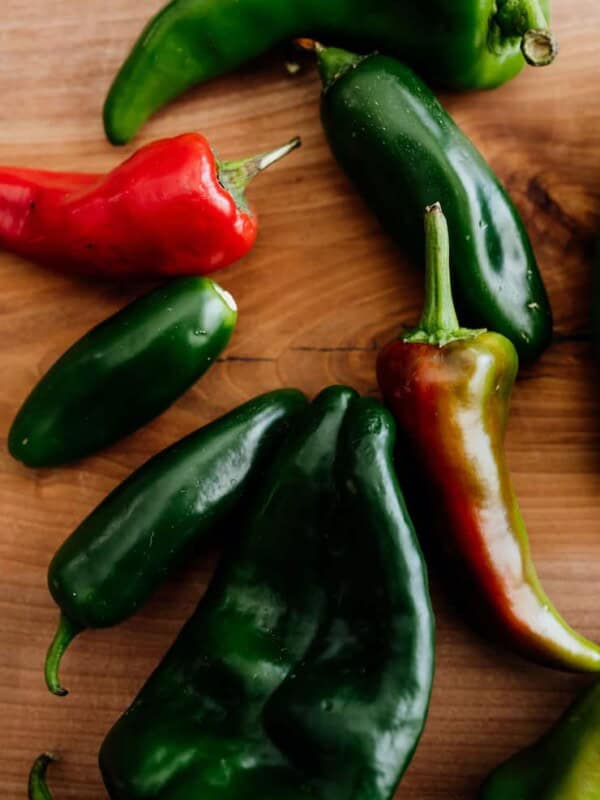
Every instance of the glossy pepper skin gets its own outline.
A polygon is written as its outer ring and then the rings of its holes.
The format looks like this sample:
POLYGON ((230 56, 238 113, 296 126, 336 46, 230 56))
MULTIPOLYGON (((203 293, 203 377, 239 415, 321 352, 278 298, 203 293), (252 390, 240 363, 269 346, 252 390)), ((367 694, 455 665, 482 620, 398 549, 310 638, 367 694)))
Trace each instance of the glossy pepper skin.
POLYGON ((198 797, 208 800, 296 800, 315 797, 312 787, 287 761, 265 733, 262 718, 266 703, 308 647, 315 634, 325 602, 325 591, 319 579, 318 561, 323 521, 331 507, 334 483, 333 468, 340 428, 354 392, 337 386, 322 393, 296 423, 271 465, 249 513, 242 534, 230 557, 218 570, 207 593, 172 647, 123 717, 115 724, 100 749, 100 768, 112 800, 141 800, 145 798, 180 800, 198 797))
POLYGON ((119 486, 82 522, 57 551, 48 569, 48 587, 61 612, 60 625, 46 660, 46 682, 53 694, 66 695, 58 679, 58 668, 62 655, 74 636, 86 628, 101 628, 116 625, 136 613, 188 552, 203 547, 218 530, 236 525, 240 505, 257 482, 274 450, 294 418, 307 404, 302 392, 291 389, 275 391, 252 400, 161 452, 141 467, 119 486))
POLYGON ((428 508, 438 510, 432 532, 443 555, 445 576, 484 630, 524 656, 560 670, 600 672, 600 649, 570 628, 544 593, 532 560, 525 526, 514 494, 503 447, 511 391, 518 367, 518 357, 512 344, 500 334, 460 329, 451 299, 448 227, 438 204, 426 212, 427 241, 427 302, 419 328, 384 348, 378 359, 378 378, 382 394, 392 410, 422 472, 428 508))
POLYGON ((582 694, 552 729, 535 744, 516 755, 501 766, 487 779, 478 796, 478 800, 596 800, 600 795, 600 684, 596 683, 582 694))
POLYGON ((105 103, 104 120, 107 136, 115 145, 129 141, 149 116, 190 87, 231 71, 281 42, 300 36, 318 36, 338 44, 360 43, 398 56, 432 80, 459 89, 489 88, 504 83, 519 73, 525 63, 523 52, 531 64, 545 65, 556 56, 557 45, 547 28, 549 17, 549 0, 426 0, 267 0, 173 0, 149 22, 115 79, 105 103))
POLYGON ((440 200, 447 214, 451 231, 453 277, 460 309, 470 324, 486 327, 511 339, 523 361, 535 360, 551 341, 552 315, 546 292, 524 224, 503 187, 475 147, 444 110, 427 86, 407 67, 392 58, 375 55, 365 57, 316 45, 324 88, 320 115, 333 153, 390 234, 417 259, 423 251, 422 208, 440 200))
POLYGON ((47 467, 60 465, 91 454, 113 443, 144 425, 164 411, 208 370, 229 341, 237 320, 237 310, 233 297, 208 278, 184 278, 166 285, 136 300, 86 334, 55 363, 34 388, 19 411, 9 431, 8 446, 11 455, 31 467, 47 467))
POLYGON ((298 138, 270 153, 236 162, 219 162, 205 137, 196 132, 149 143, 106 175, 59 173, 0 166, 0 248, 64 272, 104 278, 149 278, 207 274, 225 267, 244 256, 251 249, 257 234, 257 218, 245 201, 244 188, 255 175, 299 145, 298 138))
POLYGON ((434 624, 424 563, 394 470, 395 423, 387 410, 374 399, 362 398, 351 404, 342 428, 336 461, 337 507, 327 536, 324 576, 327 598, 325 613, 318 632, 309 649, 270 700, 265 713, 266 726, 273 739, 297 768, 314 776, 314 782, 326 800, 390 800, 413 755, 425 724, 434 673, 434 624))

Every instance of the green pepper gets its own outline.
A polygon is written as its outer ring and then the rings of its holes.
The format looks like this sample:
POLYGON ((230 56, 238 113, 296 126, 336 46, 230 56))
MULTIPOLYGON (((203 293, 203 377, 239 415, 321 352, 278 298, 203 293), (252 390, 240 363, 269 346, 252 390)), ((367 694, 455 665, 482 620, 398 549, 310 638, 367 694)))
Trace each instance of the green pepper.
MULTIPOLYGON (((351 391, 334 387, 324 392, 298 421, 268 473, 236 550, 217 574, 200 606, 135 702, 109 734, 102 747, 99 761, 112 800, 189 800, 190 796, 211 800, 360 800, 390 800, 419 740, 427 714, 434 668, 433 620, 424 564, 394 471, 395 426, 388 412, 374 399, 354 399, 351 391)), ((33 800, 48 800, 44 779, 46 763, 37 761, 31 774, 37 778, 33 800)))
POLYGON ((414 752, 426 719, 434 672, 434 625, 425 566, 397 479, 394 466, 395 424, 389 412, 376 400, 362 397, 351 405, 342 429, 336 467, 339 504, 328 532, 324 577, 328 598, 324 620, 307 654, 286 678, 265 709, 266 726, 277 744, 297 768, 313 774, 326 800, 386 800, 391 797, 414 752))
POLYGON ((478 795, 479 800, 597 800, 600 796, 600 684, 596 683, 582 694, 553 728, 535 744, 513 757, 495 771, 488 779, 478 795))
POLYGON ((192 277, 172 282, 136 300, 85 335, 57 361, 35 387, 16 416, 9 433, 8 446, 12 456, 31 467, 56 466, 91 454, 113 443, 144 425, 164 411, 209 369, 229 341, 237 320, 237 310, 232 297, 210 279, 192 277))
POLYGON ((232 516, 257 479, 290 421, 307 402, 297 390, 279 390, 256 398, 156 455, 113 491, 79 526, 60 547, 49 566, 48 583, 52 596, 61 610, 60 624, 46 659, 46 683, 53 694, 66 695, 58 679, 58 668, 63 653, 76 634, 87 628, 111 627, 132 616, 189 550, 203 545, 220 525, 233 525, 232 516))
POLYGON ((207 593, 171 649, 129 709, 108 734, 100 750, 100 767, 112 800, 140 800, 144 798, 223 800, 293 800, 314 796, 299 772, 293 770, 265 733, 261 721, 266 702, 307 649, 316 631, 326 598, 318 574, 318 555, 322 538, 322 525, 332 503, 334 458, 340 427, 354 394, 351 390, 336 387, 324 391, 297 421, 271 466, 251 509, 243 533, 230 557, 219 569, 207 593))
POLYGON ((448 217, 451 229, 453 278, 462 315, 469 324, 486 327, 511 339, 523 361, 536 359, 552 339, 552 313, 525 226, 504 189, 478 151, 447 114, 429 89, 412 71, 394 59, 376 55, 364 57, 316 45, 324 87, 322 102, 322 120, 333 152, 388 231, 402 247, 407 247, 415 260, 420 258, 424 245, 422 209, 440 200, 448 217))
POLYGON ((366 48, 376 48, 398 56, 429 78, 453 88, 466 89, 495 87, 515 77, 526 62, 540 66, 550 63, 557 53, 557 44, 548 29, 549 0, 373 0, 195 0, 173 0, 149 22, 116 77, 104 106, 104 120, 107 136, 114 144, 128 142, 151 114, 194 85, 231 71, 282 42, 298 36, 320 36, 339 44, 362 42, 366 48))

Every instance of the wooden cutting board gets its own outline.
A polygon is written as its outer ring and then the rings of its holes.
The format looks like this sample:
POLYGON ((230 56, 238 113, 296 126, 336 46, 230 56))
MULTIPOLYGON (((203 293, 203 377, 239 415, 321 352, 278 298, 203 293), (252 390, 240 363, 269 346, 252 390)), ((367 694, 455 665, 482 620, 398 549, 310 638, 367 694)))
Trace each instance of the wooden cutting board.
MULTIPOLYGON (((95 762, 99 745, 191 613, 210 575, 213 559, 202 557, 168 584, 139 616, 115 630, 87 633, 74 644, 63 664, 63 679, 73 692, 66 700, 50 696, 43 685, 42 662, 58 616, 45 586, 47 562, 68 533, 114 486, 159 449, 252 396, 275 387, 295 385, 312 394, 331 382, 347 383, 375 396, 374 360, 377 349, 405 325, 416 322, 422 300, 422 276, 386 238, 331 158, 318 119, 319 84, 312 68, 291 79, 284 71, 282 53, 191 93, 150 122, 132 146, 117 151, 104 140, 100 115, 106 89, 138 30, 163 1, 95 0, 2 0, 0 16, 0 163, 78 170, 106 171, 146 140, 191 130, 205 131, 223 157, 236 157, 276 145, 299 132, 305 146, 256 182, 250 193, 263 225, 254 253, 219 276, 240 303, 240 323, 231 346, 209 374, 159 420, 115 447, 70 468, 35 472, 15 464, 6 454, 6 437, 12 418, 34 382, 78 336, 124 304, 136 292, 130 286, 92 284, 61 277, 7 255, 0 255, 0 710, 4 740, 0 760, 0 795, 6 800, 23 798, 30 761, 43 749, 52 748, 63 757, 50 776, 57 800, 97 800, 106 796, 95 762)), ((555 0, 555 27, 563 46, 559 61, 549 69, 526 72, 520 79, 493 93, 443 97, 446 106, 481 149, 511 191, 531 233, 554 304, 557 340, 541 362, 523 372, 515 394, 508 439, 509 457, 541 577, 566 617, 593 639, 600 640, 600 381, 590 343, 590 272, 600 199, 600 7, 595 0, 555 0)), ((438 667, 430 716, 422 743, 397 795, 405 800, 469 800, 490 768, 545 730, 585 681, 531 666, 480 641, 455 617, 434 585, 438 630, 438 667)))

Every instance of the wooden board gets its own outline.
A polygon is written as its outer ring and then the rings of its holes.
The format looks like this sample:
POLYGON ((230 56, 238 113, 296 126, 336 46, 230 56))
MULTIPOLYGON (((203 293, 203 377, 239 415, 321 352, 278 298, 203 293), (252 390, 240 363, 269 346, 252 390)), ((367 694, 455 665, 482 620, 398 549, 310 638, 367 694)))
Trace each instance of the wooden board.
MULTIPOLYGON (((55 549, 89 510, 146 458, 179 437, 257 393, 291 384, 313 393, 331 382, 348 382, 364 393, 375 394, 375 351, 402 327, 416 321, 422 298, 422 277, 383 235, 331 158, 318 121, 318 82, 312 69, 292 79, 284 71, 281 57, 268 58, 238 74, 194 91, 155 118, 131 147, 116 151, 104 140, 99 112, 110 80, 143 22, 163 1, 95 0, 2 0, 0 14, 0 163, 106 171, 143 141, 192 129, 203 130, 226 158, 273 146, 300 132, 305 147, 259 180, 250 192, 263 223, 254 253, 219 277, 240 302, 240 323, 231 347, 206 378, 159 420, 110 450, 67 469, 28 472, 7 457, 5 443, 10 422, 32 384, 71 342, 134 295, 130 286, 88 284, 57 276, 6 255, 0 255, 0 712, 4 740, 0 760, 0 795, 7 800, 23 798, 30 761, 42 749, 53 748, 64 757, 51 776, 57 799, 96 800, 105 796, 95 758, 106 730, 123 711, 193 609, 210 575, 212 559, 202 558, 167 585, 138 617, 117 629, 85 634, 65 657, 63 675, 73 694, 63 700, 49 696, 42 681, 42 660, 58 616, 45 586, 46 567, 55 549)), ((518 81, 493 93, 444 97, 445 104, 482 150, 511 191, 532 235, 556 312, 556 343, 538 365, 524 372, 515 394, 508 440, 510 461, 542 579, 568 620, 599 641, 598 590, 600 582, 600 390, 589 338, 590 261, 600 205, 600 7, 595 0, 555 0, 555 27, 563 44, 560 60, 549 70, 528 71, 518 81)), ((538 735, 559 713, 584 680, 536 668, 482 643, 452 614, 434 586, 438 628, 438 666, 430 717, 422 743, 398 795, 406 800, 468 800, 490 768, 538 735)))

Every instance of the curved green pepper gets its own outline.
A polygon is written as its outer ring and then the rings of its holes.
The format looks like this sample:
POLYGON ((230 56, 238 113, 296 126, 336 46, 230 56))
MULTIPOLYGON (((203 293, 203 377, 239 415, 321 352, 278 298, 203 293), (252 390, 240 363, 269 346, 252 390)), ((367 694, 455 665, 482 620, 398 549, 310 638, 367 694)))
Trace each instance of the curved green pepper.
POLYGON ((479 800, 597 800, 600 796, 600 684, 596 683, 593 687, 585 691, 567 711, 560 721, 537 743, 516 755, 496 770, 488 779, 478 795, 479 800))
POLYGON ((279 390, 256 398, 156 455, 113 491, 79 526, 57 551, 48 570, 48 587, 61 612, 60 625, 46 660, 46 683, 53 694, 67 694, 58 681, 58 669, 63 653, 76 634, 87 628, 110 627, 123 621, 135 613, 191 547, 203 546, 216 529, 224 523, 232 525, 231 516, 254 483, 290 421, 307 404, 303 394, 295 390, 279 390))
POLYGON ((115 79, 103 110, 107 136, 114 144, 128 142, 150 115, 191 87, 232 70, 283 41, 299 36, 321 36, 340 45, 361 42, 365 48, 376 48, 397 55, 431 79, 454 88, 465 89, 494 87, 511 79, 524 67, 526 57, 530 64, 547 65, 556 56, 557 44, 548 30, 549 0, 352 0, 172 0, 149 22, 115 79))
POLYGON ((12 456, 31 467, 56 466, 89 455, 131 433, 163 412, 207 371, 229 341, 237 320, 237 310, 232 297, 211 280, 193 277, 172 282, 136 300, 85 335, 57 361, 35 387, 16 416, 9 433, 8 446, 12 456))
POLYGON ((205 800, 291 800, 314 796, 300 773, 290 767, 265 733, 261 722, 265 703, 307 649, 317 629, 325 598, 318 576, 318 555, 322 539, 322 526, 332 502, 334 458, 340 427, 354 393, 346 388, 331 388, 322 393, 299 419, 272 464, 249 514, 247 524, 232 556, 220 567, 199 607, 125 715, 111 729, 100 750, 100 767, 112 800, 141 800, 147 798, 182 800, 200 796, 205 800))
POLYGON ((552 331, 552 316, 549 302, 524 225, 506 192, 472 143, 459 129, 423 82, 409 69, 393 59, 375 55, 362 57, 335 49, 317 46, 321 72, 325 86, 322 101, 322 119, 332 150, 390 234, 417 259, 424 249, 422 208, 440 200, 449 219, 451 233, 453 278, 463 316, 469 324, 486 327, 511 339, 523 361, 535 360, 550 342, 552 331))
POLYGON ((377 401, 365 397, 352 403, 343 426, 337 458, 338 507, 328 534, 326 567, 323 573, 329 602, 323 623, 309 651, 270 700, 264 713, 268 732, 297 768, 314 775, 326 800, 389 800, 409 763, 422 733, 428 709, 434 670, 434 623, 429 596, 426 569, 397 479, 394 466, 395 424, 389 412, 377 401))

